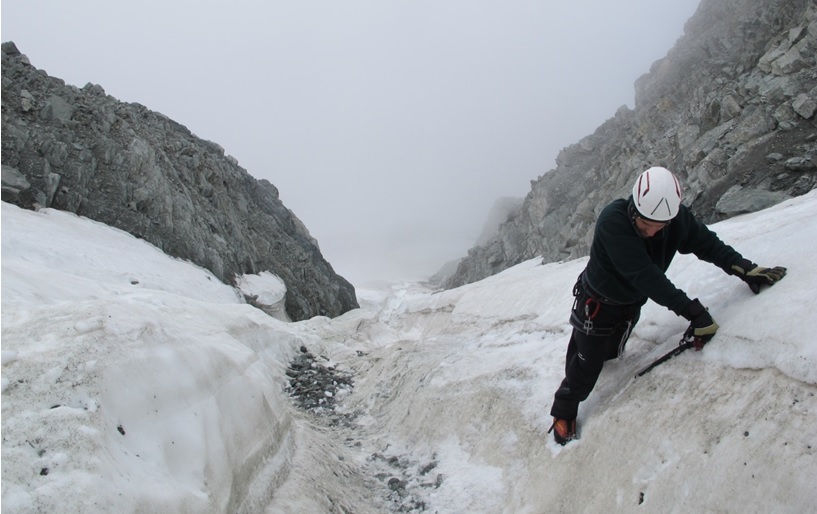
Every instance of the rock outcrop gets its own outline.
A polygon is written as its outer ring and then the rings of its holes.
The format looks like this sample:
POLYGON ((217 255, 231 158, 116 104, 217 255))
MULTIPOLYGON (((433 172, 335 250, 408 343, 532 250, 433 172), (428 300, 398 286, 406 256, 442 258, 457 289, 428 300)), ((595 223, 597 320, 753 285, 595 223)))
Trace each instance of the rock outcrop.
POLYGON ((547 263, 588 255, 596 215, 611 199, 628 196, 635 176, 649 166, 660 165, 675 171, 685 184, 685 202, 707 224, 741 213, 755 211, 812 190, 817 182, 817 6, 813 0, 703 0, 675 47, 635 83, 635 108, 622 107, 593 133, 558 154, 556 168, 535 179, 520 211, 501 226, 493 238, 472 248, 444 284, 449 288, 482 279, 523 261, 541 255, 547 263))
POLYGON ((286 312, 293 321, 320 315, 334 317, 358 306, 353 286, 342 277, 336 274, 303 224, 280 200, 277 188, 266 180, 256 180, 217 144, 198 138, 182 125, 139 104, 121 102, 106 94, 102 86, 89 84, 79 89, 32 66, 12 42, 2 44, 2 199, 25 208, 48 207, 69 211, 111 225, 148 241, 169 255, 188 260, 209 270, 223 282, 235 284, 236 276, 268 271, 280 277, 286 285, 286 312))

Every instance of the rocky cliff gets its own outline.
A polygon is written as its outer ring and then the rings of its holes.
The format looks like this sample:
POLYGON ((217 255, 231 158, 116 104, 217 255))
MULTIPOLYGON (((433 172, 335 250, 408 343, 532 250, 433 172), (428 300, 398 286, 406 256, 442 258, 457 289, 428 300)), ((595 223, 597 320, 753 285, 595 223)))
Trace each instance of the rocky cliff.
POLYGON ((554 168, 532 182, 531 190, 518 210, 498 230, 494 237, 471 249, 444 285, 449 288, 479 280, 530 258, 541 256, 548 262, 588 255, 596 215, 611 199, 628 196, 635 176, 649 166, 660 165, 677 172, 685 185, 685 202, 705 223, 756 210, 810 191, 816 185, 817 157, 817 4, 814 0, 703 0, 673 49, 635 82, 635 108, 622 107, 592 134, 560 152, 554 168))
POLYGON ((287 287, 286 312, 292 320, 302 320, 318 315, 334 317, 358 306, 353 285, 335 273, 302 223, 280 200, 277 189, 266 180, 256 180, 218 145, 198 138, 182 125, 139 104, 123 103, 106 94, 100 85, 72 86, 32 66, 12 42, 2 44, 2 199, 28 209, 43 206, 70 211, 124 230, 151 243, 170 255, 191 261, 207 269, 224 282, 234 283, 237 275, 270 272, 280 277, 287 287))

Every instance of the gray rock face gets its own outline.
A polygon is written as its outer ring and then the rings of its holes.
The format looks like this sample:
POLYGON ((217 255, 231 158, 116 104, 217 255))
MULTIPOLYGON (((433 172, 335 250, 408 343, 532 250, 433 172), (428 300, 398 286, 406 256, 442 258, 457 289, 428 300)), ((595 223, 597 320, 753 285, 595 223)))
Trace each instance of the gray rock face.
POLYGON ((520 211, 501 226, 494 237, 473 247, 444 285, 449 288, 479 280, 539 255, 548 263, 588 255, 594 222, 601 209, 612 199, 628 196, 636 175, 653 164, 676 171, 685 185, 685 201, 704 222, 711 223, 733 215, 757 210, 812 190, 817 182, 817 15, 817 4, 812 0, 703 0, 675 47, 635 83, 636 99, 633 111, 624 106, 592 134, 560 152, 555 167, 534 181, 520 211))
POLYGON ((236 275, 268 271, 280 277, 287 286, 286 311, 292 320, 302 320, 318 315, 334 317, 358 306, 353 285, 335 273, 300 220, 280 201, 277 188, 267 181, 254 179, 216 144, 196 137, 186 127, 141 105, 123 103, 105 94, 101 86, 89 84, 79 90, 33 67, 12 42, 2 44, 2 199, 28 209, 38 205, 65 210, 114 226, 150 242, 169 255, 188 260, 212 271, 223 282, 234 284, 236 275))

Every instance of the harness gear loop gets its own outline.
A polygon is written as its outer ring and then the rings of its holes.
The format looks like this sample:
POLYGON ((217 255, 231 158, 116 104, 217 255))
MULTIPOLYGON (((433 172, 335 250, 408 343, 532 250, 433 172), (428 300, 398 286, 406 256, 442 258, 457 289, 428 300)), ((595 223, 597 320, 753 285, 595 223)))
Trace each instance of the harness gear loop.
POLYGON ((574 301, 570 317, 570 325, 588 335, 595 336, 609 336, 623 330, 622 338, 619 344, 619 353, 621 357, 623 347, 635 322, 635 318, 620 321, 611 326, 596 327, 594 320, 602 311, 602 304, 608 305, 613 308, 626 307, 625 304, 616 303, 598 295, 586 282, 584 270, 579 276, 573 289, 574 301))
POLYGON ((601 302, 596 299, 590 296, 585 303, 585 317, 591 320, 595 318, 598 314, 601 306, 601 302), (591 307, 590 307, 592 303, 596 304, 591 315, 590 311, 591 307))
POLYGON ((592 297, 588 297, 585 303, 584 308, 585 320, 584 318, 583 326, 585 330, 588 334, 594 332, 594 324, 592 320, 597 316, 600 310, 601 304, 600 302, 592 297), (595 302, 595 308, 590 307, 595 302))

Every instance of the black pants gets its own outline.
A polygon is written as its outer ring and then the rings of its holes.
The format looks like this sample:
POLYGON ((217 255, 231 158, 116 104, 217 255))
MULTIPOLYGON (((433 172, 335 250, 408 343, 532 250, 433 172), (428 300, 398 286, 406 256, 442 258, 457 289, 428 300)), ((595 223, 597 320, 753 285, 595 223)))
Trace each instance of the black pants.
POLYGON ((602 370, 604 362, 622 354, 627 340, 640 315, 640 310, 643 303, 624 305, 605 303, 599 300, 589 293, 579 280, 574 293, 576 297, 571 317, 571 323, 574 327, 567 349, 565 367, 565 377, 555 394, 550 414, 556 418, 572 420, 577 417, 579 403, 587 398, 593 389, 602 370))

